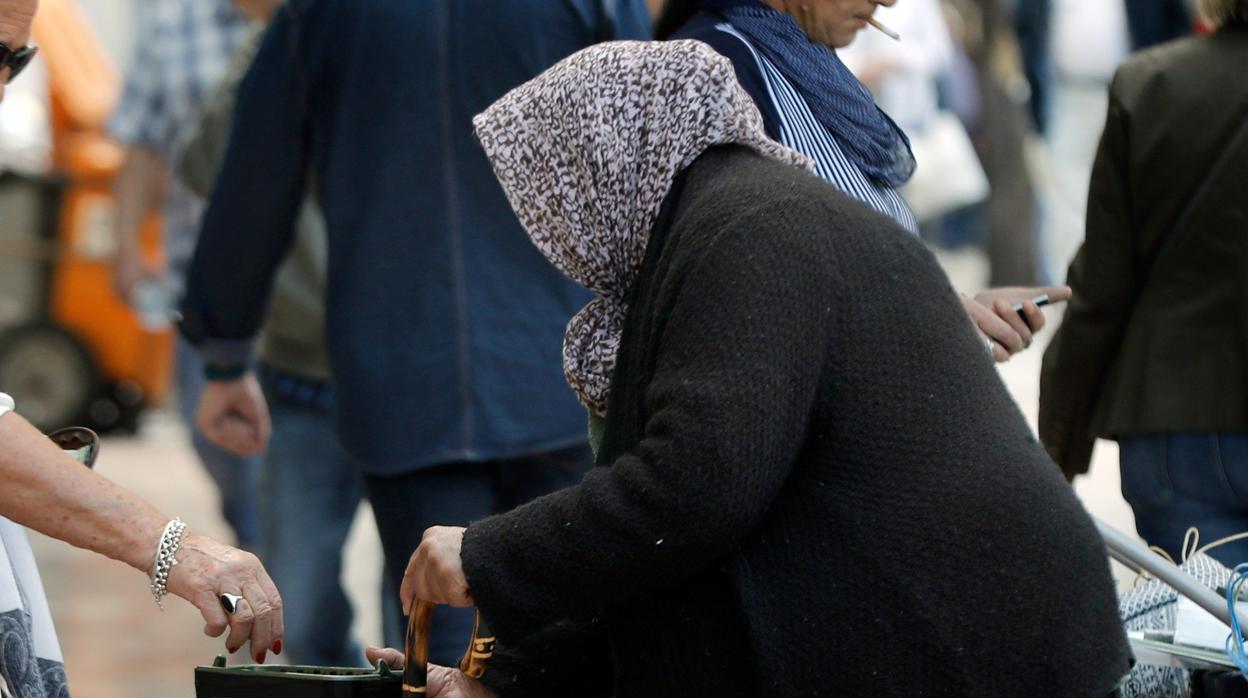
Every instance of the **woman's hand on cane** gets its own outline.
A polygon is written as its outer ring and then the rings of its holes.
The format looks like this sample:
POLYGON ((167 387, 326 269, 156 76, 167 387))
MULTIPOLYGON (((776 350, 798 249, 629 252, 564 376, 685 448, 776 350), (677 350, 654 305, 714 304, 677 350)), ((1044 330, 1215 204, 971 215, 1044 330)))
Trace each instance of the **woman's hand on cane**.
POLYGON ((414 600, 421 600, 436 604, 460 607, 468 607, 474 605, 463 568, 460 552, 465 529, 460 527, 438 527, 427 528, 418 549, 411 556, 400 589, 401 599, 405 613, 409 613, 414 600))

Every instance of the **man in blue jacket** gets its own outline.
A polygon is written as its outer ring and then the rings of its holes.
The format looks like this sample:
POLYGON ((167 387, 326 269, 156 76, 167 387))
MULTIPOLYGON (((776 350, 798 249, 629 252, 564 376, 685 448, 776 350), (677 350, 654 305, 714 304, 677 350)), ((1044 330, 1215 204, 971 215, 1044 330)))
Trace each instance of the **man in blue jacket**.
MULTIPOLYGON (((291 243, 295 216, 310 177, 324 209, 329 235, 329 282, 325 328, 338 395, 340 440, 363 471, 395 587, 428 525, 476 520, 577 480, 588 463, 585 416, 561 377, 561 342, 566 322, 588 300, 582 289, 566 281, 527 241, 471 132, 471 118, 505 93, 574 51, 601 40, 649 36, 649 20, 643 0, 369 0, 289 0, 275 17, 237 99, 233 136, 204 219, 184 301, 182 330, 205 358, 208 382, 198 418, 207 435, 236 453, 263 451, 269 430, 266 406, 250 366, 254 337, 262 323, 275 269, 291 243)), ((431 660, 453 662, 470 633, 471 616, 436 617, 431 660)))

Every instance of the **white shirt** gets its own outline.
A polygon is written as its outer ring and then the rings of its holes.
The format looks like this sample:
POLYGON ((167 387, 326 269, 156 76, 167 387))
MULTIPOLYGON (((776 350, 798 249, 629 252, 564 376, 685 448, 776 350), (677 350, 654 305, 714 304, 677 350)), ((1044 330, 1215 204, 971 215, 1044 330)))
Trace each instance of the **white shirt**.
MULTIPOLYGON (((0 694, 5 698, 47 698, 64 695, 68 692, 61 651, 39 573, 24 528, 0 516, 0 649, 0 694)), ((0 392, 0 418, 14 409, 14 400, 6 394, 0 392)))

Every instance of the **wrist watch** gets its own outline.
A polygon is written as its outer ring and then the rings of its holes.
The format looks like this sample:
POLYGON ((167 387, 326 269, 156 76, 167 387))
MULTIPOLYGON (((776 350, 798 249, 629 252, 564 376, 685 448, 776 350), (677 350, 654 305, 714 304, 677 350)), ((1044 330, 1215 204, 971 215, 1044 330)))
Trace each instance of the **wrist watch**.
POLYGON ((224 365, 205 363, 203 371, 205 380, 212 382, 227 382, 237 380, 247 373, 249 368, 246 364, 228 365, 224 365))

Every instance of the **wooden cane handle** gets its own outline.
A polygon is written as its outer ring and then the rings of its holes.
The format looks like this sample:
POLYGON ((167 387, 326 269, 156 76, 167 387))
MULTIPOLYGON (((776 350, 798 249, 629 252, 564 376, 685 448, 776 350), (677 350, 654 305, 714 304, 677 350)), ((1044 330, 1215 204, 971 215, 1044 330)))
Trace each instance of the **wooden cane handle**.
MULTIPOLYGON (((427 691, 427 679, 429 648, 429 639, 432 622, 433 604, 418 601, 413 603, 408 622, 405 646, 405 661, 402 688, 403 695, 416 694, 425 695, 427 691)), ((469 648, 460 662, 460 670, 469 677, 476 679, 484 675, 488 660, 494 655, 495 639, 478 611, 469 648)))
POLYGON ((473 634, 468 648, 460 663, 460 669, 467 676, 474 679, 480 679, 486 671, 487 663, 493 655, 496 641, 493 635, 478 610, 475 618, 473 634))
POLYGON ((405 662, 403 676, 402 691, 404 695, 413 694, 425 695, 427 691, 427 669, 429 649, 429 637, 431 628, 433 605, 423 601, 414 601, 409 616, 405 644, 405 662))

